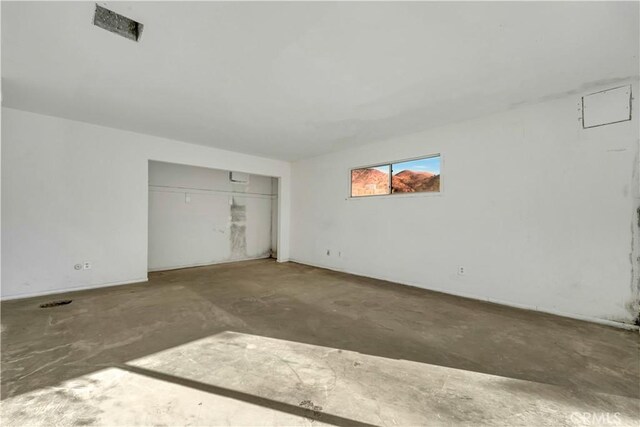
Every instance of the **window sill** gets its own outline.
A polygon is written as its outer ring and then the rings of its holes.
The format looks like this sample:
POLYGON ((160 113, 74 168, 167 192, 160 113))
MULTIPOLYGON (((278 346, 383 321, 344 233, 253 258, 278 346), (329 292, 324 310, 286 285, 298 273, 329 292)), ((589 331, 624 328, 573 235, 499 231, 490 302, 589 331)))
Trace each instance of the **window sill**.
POLYGON ((347 200, 356 200, 387 199, 408 198, 431 197, 440 197, 444 194, 441 190, 440 192, 430 192, 408 193, 399 193, 379 195, 361 196, 350 196, 345 199, 347 200))

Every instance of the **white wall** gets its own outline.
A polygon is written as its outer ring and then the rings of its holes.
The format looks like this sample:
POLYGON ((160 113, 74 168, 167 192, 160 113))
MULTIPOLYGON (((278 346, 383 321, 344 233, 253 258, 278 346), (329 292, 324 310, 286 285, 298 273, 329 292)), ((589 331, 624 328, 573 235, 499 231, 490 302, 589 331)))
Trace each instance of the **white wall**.
POLYGON ((159 162, 149 162, 149 244, 148 265, 150 271, 210 264, 229 261, 270 257, 272 248, 272 205, 277 205, 277 199, 273 195, 273 178, 259 175, 250 175, 248 184, 231 183, 228 171, 159 162))
MULTIPOLYGON (((278 203, 272 203, 271 218, 272 223, 271 226, 271 242, 272 256, 277 256, 278 244, 277 245, 278 235, 278 203)), ((272 188, 271 192, 276 200, 278 196, 278 179, 274 178, 272 180, 272 188)))
MULTIPOLYGON (((633 109, 635 116, 631 121, 584 130, 579 120, 580 93, 537 104, 517 107, 509 111, 416 134, 296 162, 292 170, 292 260, 436 290, 582 318, 631 323, 638 312, 638 283, 636 275, 633 236, 638 224, 633 213, 638 205, 638 136, 637 100, 633 109), (442 194, 348 199, 349 168, 425 155, 442 152, 442 194), (466 275, 457 275, 458 266, 465 266, 466 275)), ((636 81, 634 93, 639 93, 636 81)))
POLYGON ((226 169, 280 178, 279 216, 279 260, 288 258, 290 165, 286 162, 262 158, 78 122, 11 109, 2 108, 2 298, 9 298, 145 280, 147 276, 148 162, 154 160, 212 168, 226 169), (92 270, 74 271, 73 265, 85 261, 91 261, 92 270))

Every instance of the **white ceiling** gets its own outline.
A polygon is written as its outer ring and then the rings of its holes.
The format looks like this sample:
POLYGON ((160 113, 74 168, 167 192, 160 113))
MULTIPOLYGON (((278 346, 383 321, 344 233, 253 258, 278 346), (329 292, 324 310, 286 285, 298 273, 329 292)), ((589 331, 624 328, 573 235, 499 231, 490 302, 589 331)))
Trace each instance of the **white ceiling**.
POLYGON ((291 160, 426 129, 433 126, 483 114, 553 95, 639 75, 639 2, 504 3, 278 2, 203 3, 179 2, 100 2, 106 7, 145 24, 140 43, 122 38, 92 25, 94 2, 2 2, 2 80, 3 102, 6 106, 268 157, 291 160))

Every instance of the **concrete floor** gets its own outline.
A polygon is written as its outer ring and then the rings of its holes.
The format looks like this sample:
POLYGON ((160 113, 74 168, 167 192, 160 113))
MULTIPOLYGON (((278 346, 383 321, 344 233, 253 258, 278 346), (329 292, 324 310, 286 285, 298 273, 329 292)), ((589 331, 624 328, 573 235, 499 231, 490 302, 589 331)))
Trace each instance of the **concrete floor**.
POLYGON ((150 274, 150 283, 107 288, 2 303, 2 401, 0 405, 3 425, 449 425, 640 425, 640 345, 639 333, 466 299, 296 264, 262 260, 150 274), (71 305, 39 309, 40 303, 61 298, 73 298, 71 305))

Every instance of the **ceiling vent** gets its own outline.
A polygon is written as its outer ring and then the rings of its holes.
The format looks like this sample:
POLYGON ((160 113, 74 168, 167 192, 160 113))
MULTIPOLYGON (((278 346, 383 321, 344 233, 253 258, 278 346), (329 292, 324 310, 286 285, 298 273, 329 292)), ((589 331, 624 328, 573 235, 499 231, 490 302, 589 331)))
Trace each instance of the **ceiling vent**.
POLYGON ((136 41, 138 41, 142 31, 143 25, 131 19, 100 6, 96 4, 96 8, 94 18, 94 25, 121 36, 136 41))

